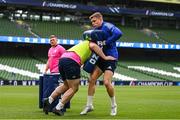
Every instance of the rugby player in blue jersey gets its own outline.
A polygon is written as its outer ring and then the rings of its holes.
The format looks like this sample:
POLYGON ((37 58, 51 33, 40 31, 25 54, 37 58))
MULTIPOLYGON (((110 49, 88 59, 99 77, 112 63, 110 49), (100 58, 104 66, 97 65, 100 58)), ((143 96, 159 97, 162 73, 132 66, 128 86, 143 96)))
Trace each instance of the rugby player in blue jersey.
POLYGON ((122 34, 121 30, 114 25, 110 23, 103 21, 103 17, 101 13, 100 12, 96 12, 89 17, 90 21, 91 20, 92 25, 94 28, 95 29, 104 31, 107 39, 103 41, 104 46, 103 47, 103 51, 105 54, 106 55, 112 56, 116 58, 117 58, 117 60, 112 60, 114 61, 108 60, 98 59, 98 60, 94 69, 92 73, 90 73, 89 83, 88 87, 88 91, 87 102, 86 106, 80 114, 83 115, 87 114, 89 112, 94 110, 93 103, 93 98, 95 91, 95 84, 97 79, 104 73, 103 78, 103 82, 106 88, 106 89, 111 101, 111 108, 110 115, 115 116, 117 113, 117 105, 115 97, 114 88, 111 82, 114 72, 116 68, 117 63, 118 57, 118 51, 116 47, 116 42, 122 35, 122 34))

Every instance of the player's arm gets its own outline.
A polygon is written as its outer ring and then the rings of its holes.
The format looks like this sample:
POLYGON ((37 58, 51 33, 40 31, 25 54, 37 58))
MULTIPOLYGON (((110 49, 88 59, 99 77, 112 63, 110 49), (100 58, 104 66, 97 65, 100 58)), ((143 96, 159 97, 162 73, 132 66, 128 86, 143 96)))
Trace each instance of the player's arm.
POLYGON ((122 35, 123 34, 121 30, 118 28, 114 26, 110 29, 110 31, 112 35, 111 36, 107 38, 106 43, 106 45, 108 45, 112 43, 112 42, 116 42, 122 35))
POLYGON ((48 73, 47 72, 49 68, 49 59, 46 64, 46 65, 44 73, 48 73))
POLYGON ((103 52, 101 48, 95 43, 94 42, 90 42, 89 46, 91 50, 92 50, 98 55, 105 60, 115 60, 117 59, 111 56, 106 56, 103 52))

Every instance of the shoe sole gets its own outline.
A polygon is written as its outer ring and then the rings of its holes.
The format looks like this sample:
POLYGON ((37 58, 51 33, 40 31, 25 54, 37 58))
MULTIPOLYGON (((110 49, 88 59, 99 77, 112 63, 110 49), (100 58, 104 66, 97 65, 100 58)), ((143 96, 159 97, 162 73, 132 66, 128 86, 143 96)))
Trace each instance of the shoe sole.
POLYGON ((62 113, 61 114, 55 111, 51 111, 56 115, 61 116, 65 115, 62 113))
POLYGON ((80 113, 80 115, 88 115, 86 114, 90 112, 94 110, 92 109, 89 110, 85 113, 80 113))
MULTIPOLYGON (((112 116, 116 116, 117 114, 117 112, 113 114, 114 113, 109 114, 112 116)), ((117 106, 115 108, 116 110, 114 111, 117 111, 117 106)))

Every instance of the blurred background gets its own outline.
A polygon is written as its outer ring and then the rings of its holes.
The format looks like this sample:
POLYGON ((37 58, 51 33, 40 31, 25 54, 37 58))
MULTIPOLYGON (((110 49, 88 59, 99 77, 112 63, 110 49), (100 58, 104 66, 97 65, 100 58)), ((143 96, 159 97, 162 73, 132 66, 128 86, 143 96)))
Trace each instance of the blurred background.
MULTIPOLYGON (((67 49, 81 41, 83 31, 91 29, 91 25, 88 16, 97 11, 102 13, 104 17, 104 20, 112 23, 119 27, 122 31, 123 35, 117 42, 119 54, 118 66, 113 77, 113 81, 162 81, 166 82, 173 81, 180 81, 180 1, 176 0, 111 0, 45 0, 0 0, 0 80, 6 80, 10 81, 15 80, 38 80, 44 69, 47 59, 47 53, 50 46, 48 38, 52 34, 57 35, 59 39, 59 43, 67 49)), ((88 74, 82 70, 82 80, 87 80, 88 74)))

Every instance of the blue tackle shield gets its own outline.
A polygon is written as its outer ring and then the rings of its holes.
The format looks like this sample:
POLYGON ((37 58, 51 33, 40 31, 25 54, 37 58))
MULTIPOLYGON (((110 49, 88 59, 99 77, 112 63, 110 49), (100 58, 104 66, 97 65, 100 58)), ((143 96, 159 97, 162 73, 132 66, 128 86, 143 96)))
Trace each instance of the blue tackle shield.
MULTIPOLYGON (((43 108, 43 99, 49 97, 54 90, 55 90, 57 86, 59 86, 60 83, 64 83, 63 82, 61 79, 60 74, 45 74, 42 76, 40 76, 39 83, 39 108, 43 108)), ((59 97, 55 99, 55 100, 52 104, 50 110, 51 112, 53 108, 58 104, 59 100, 60 98, 61 100, 61 96, 59 96, 59 97)), ((70 108, 70 100, 69 102, 65 104, 64 109, 65 112, 66 110, 66 108, 70 108)))

